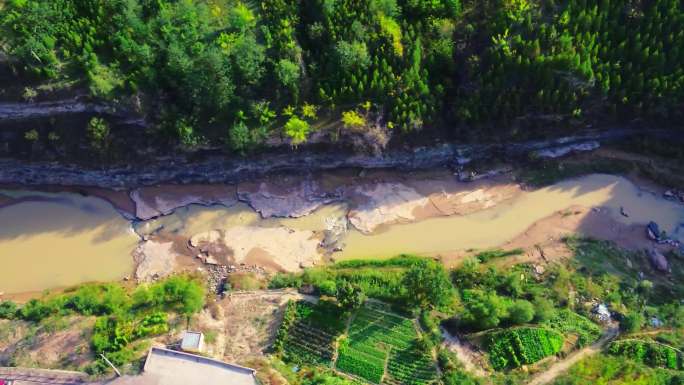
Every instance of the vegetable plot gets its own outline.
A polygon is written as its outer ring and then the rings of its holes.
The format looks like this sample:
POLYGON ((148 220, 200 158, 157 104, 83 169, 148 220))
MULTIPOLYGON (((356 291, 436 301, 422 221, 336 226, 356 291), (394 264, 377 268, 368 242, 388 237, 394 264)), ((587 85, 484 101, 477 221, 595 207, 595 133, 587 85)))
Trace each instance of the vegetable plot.
POLYGON ((274 346, 275 350, 282 352, 283 358, 287 361, 301 364, 324 365, 330 365, 334 352, 334 342, 344 330, 346 316, 336 307, 323 302, 315 306, 304 302, 289 302, 286 310, 283 322, 278 332, 274 346))
POLYGON ((563 336, 557 332, 541 328, 535 328, 525 327, 506 330, 492 334, 488 339, 488 347, 490 358, 490 362, 495 369, 499 370, 518 367, 527 364, 532 364, 544 358, 557 353, 561 350, 563 343, 563 336))
POLYGON ((367 308, 362 308, 355 317, 350 327, 348 337, 340 346, 339 357, 336 365, 337 369, 375 383, 420 385, 432 382, 436 375, 434 365, 431 358, 424 352, 418 349, 417 342, 418 335, 412 321, 395 315, 367 308))

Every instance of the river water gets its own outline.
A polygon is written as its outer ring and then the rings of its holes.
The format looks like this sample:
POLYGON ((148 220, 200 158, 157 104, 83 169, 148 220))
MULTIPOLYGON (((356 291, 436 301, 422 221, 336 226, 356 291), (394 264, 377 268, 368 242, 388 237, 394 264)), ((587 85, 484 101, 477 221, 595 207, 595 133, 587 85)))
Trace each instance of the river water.
MULTIPOLYGON (((89 281, 106 281, 119 279, 132 273, 133 261, 130 253, 140 239, 138 234, 149 234, 159 231, 186 237, 205 231, 242 226, 270 227, 285 226, 293 229, 322 231, 327 218, 344 216, 348 209, 347 204, 326 205, 308 216, 294 219, 263 219, 249 207, 240 203, 230 207, 192 205, 178 209, 173 214, 133 225, 105 200, 68 193, 43 193, 27 191, 0 191, 4 195, 23 200, 0 209, 0 292, 11 293, 35 291, 89 281)), ((546 188, 524 193, 492 208, 463 216, 439 217, 408 224, 394 225, 369 236, 351 229, 346 236, 344 251, 335 255, 337 260, 366 257, 387 257, 402 253, 412 253, 432 255, 473 248, 480 249, 495 247, 505 243, 523 232, 534 223, 554 213, 574 205, 589 207, 601 206, 609 209, 615 219, 626 224, 644 224, 654 219, 671 236, 684 242, 684 206, 643 191, 624 178, 607 175, 592 175, 565 181, 546 188), (628 212, 629 218, 619 214, 621 206, 628 212)))

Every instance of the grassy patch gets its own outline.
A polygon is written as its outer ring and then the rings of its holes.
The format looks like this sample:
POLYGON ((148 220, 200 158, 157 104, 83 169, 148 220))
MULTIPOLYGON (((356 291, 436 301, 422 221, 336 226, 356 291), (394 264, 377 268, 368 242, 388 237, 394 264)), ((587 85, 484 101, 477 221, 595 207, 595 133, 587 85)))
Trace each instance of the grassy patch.
MULTIPOLYGON (((169 315, 175 313, 189 317, 203 308, 205 292, 203 286, 191 277, 176 276, 150 285, 142 285, 132 291, 118 284, 87 284, 70 289, 59 295, 49 295, 41 299, 32 299, 12 313, 6 311, 3 317, 20 319, 34 325, 38 325, 48 333, 54 333, 73 326, 66 317, 74 315, 98 317, 94 325, 91 340, 91 349, 96 356, 103 352, 115 365, 121 366, 134 361, 142 355, 146 338, 166 333, 169 329, 169 315)), ((91 374, 99 374, 109 370, 107 364, 98 359, 85 369, 91 374)), ((32 336, 27 334, 23 338, 24 343, 30 344, 32 336)))
POLYGON ((402 283, 406 271, 411 267, 425 260, 425 258, 408 255, 402 255, 397 257, 384 260, 378 260, 368 259, 343 261, 330 266, 310 268, 299 274, 277 274, 269 284, 269 288, 298 287, 305 285, 313 285, 322 295, 335 295, 335 289, 340 282, 345 281, 359 287, 367 296, 396 304, 403 304, 406 296, 406 289, 402 283))
POLYGON ((474 257, 478 259, 481 263, 485 263, 490 261, 494 259, 498 259, 523 254, 524 250, 519 248, 511 250, 506 250, 496 249, 488 250, 477 253, 474 257))
POLYGON ((249 273, 236 273, 234 274, 230 274, 227 279, 231 289, 235 290, 246 291, 265 289, 267 285, 264 281, 259 279, 255 274, 249 273))
POLYGON ((681 372, 674 371, 657 368, 650 368, 645 365, 619 357, 599 355, 595 355, 582 360, 575 365, 565 374, 559 377, 553 384, 558 385, 614 384, 627 385, 666 385, 679 384, 684 378, 681 372))

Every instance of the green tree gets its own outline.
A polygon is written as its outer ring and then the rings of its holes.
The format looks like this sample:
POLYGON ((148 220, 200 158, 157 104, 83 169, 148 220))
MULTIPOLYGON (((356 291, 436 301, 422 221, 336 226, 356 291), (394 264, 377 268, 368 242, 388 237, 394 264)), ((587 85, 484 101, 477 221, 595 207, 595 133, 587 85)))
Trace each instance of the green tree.
POLYGON ((337 286, 336 297, 338 302, 344 309, 351 310, 356 309, 363 305, 366 299, 365 295, 361 288, 357 286, 352 284, 346 280, 342 280, 337 286))
POLYGON ((524 324, 530 322, 534 318, 535 312, 533 305, 529 301, 523 300, 518 300, 511 304, 508 308, 508 322, 514 325, 524 324))
POLYGON ((476 330, 484 330, 496 327, 500 324, 501 320, 508 317, 508 309, 505 301, 494 292, 487 292, 480 290, 465 290, 463 296, 465 308, 460 318, 462 324, 467 327, 476 330))
POLYGON ((407 293, 407 303, 423 308, 434 307, 441 307, 449 305, 453 303, 455 293, 449 277, 442 264, 436 262, 431 260, 423 260, 412 265, 408 270, 403 278, 402 283, 406 289, 407 293))
POLYGON ((277 76, 282 85, 292 90, 296 90, 297 86, 300 76, 300 71, 299 66, 295 63, 287 59, 282 59, 278 62, 276 70, 277 76))
POLYGON ((534 307, 534 320, 537 322, 543 322, 553 318, 556 313, 555 307, 551 301, 545 298, 540 298, 535 299, 533 303, 534 307))
POLYGON ((366 44, 363 42, 356 42, 350 43, 342 40, 337 43, 335 47, 335 51, 338 59, 339 66, 344 70, 350 72, 354 70, 367 68, 370 63, 370 56, 366 44))
POLYGON ((248 151, 251 149, 254 143, 253 142, 251 133, 248 127, 244 121, 238 121, 229 129, 229 142, 230 148, 244 155, 248 151))

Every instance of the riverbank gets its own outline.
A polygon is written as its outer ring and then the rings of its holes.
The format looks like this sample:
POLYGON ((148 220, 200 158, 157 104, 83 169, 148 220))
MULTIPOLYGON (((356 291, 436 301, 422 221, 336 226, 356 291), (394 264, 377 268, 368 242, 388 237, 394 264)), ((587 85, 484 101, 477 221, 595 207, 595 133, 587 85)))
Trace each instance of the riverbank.
POLYGON ((0 209, 0 221, 11 224, 0 229, 0 248, 17 286, 0 288, 5 293, 35 292, 49 287, 66 286, 89 280, 133 279, 146 282, 180 271, 204 271, 216 290, 231 272, 266 274, 278 271, 292 271, 333 260, 373 257, 388 257, 405 252, 441 258, 444 263, 452 267, 473 250, 498 247, 523 248, 528 262, 551 257, 555 246, 547 242, 574 233, 612 240, 629 250, 656 246, 646 238, 644 226, 654 220, 666 231, 684 242, 684 206, 661 197, 661 190, 647 191, 626 178, 597 174, 564 181, 537 190, 519 183, 520 175, 507 165, 497 165, 490 177, 464 183, 450 169, 438 168, 431 171, 396 172, 389 170, 348 170, 261 178, 234 185, 162 185, 117 191, 99 188, 51 187, 52 192, 3 190, 4 207, 0 209), (30 265, 34 286, 21 286, 30 265), (70 264, 75 255, 84 259, 70 264), (35 256, 28 263, 25 255, 35 256))

